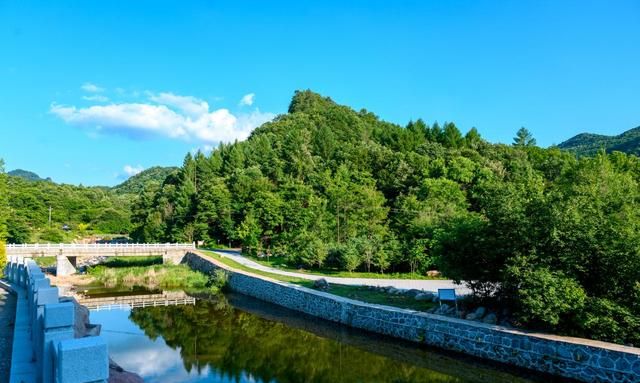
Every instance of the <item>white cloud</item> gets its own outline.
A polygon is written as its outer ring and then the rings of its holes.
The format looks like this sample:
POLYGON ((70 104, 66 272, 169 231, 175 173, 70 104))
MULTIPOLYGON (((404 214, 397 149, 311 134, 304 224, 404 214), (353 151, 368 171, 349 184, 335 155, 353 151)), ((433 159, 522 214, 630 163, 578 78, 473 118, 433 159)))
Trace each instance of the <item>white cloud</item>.
POLYGON ((134 166, 129 165, 125 165, 123 168, 124 173, 129 177, 136 175, 140 173, 144 170, 144 167, 140 165, 134 166))
POLYGON ((153 94, 149 97, 151 101, 172 107, 190 116, 196 117, 208 112, 209 106, 207 102, 191 96, 182 96, 167 92, 168 93, 153 94))
POLYGON ((109 101, 109 98, 105 96, 97 94, 95 94, 93 95, 85 96, 81 97, 85 100, 90 101, 101 102, 105 102, 109 101))
POLYGON ((240 101, 240 105, 243 106, 249 106, 253 105, 255 96, 255 93, 250 93, 245 95, 244 95, 240 101))
POLYGON ((150 94, 148 97, 151 102, 131 103, 114 103, 107 105, 95 105, 84 108, 54 104, 50 108, 50 112, 71 125, 90 129, 94 133, 118 133, 134 138, 140 138, 152 136, 160 136, 213 143, 221 141, 228 142, 247 138, 254 128, 274 118, 275 114, 261 112, 257 109, 247 114, 234 115, 227 109, 223 108, 211 111, 207 102, 192 96, 182 96, 171 93, 150 94))
POLYGON ((92 83, 86 82, 81 87, 81 89, 87 92, 94 93, 99 93, 104 91, 104 88, 102 88, 92 83))

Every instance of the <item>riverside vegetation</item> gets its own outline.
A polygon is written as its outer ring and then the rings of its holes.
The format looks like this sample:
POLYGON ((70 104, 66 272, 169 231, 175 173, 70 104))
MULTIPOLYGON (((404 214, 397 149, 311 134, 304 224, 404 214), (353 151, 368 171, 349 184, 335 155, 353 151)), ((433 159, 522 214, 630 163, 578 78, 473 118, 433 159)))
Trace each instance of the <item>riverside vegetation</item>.
POLYGON ((287 113, 256 129, 246 141, 220 145, 212 154, 187 154, 183 166, 160 182, 145 184, 130 205, 130 234, 137 242, 200 241, 213 248, 219 244, 242 247, 247 254, 281 260, 292 267, 385 273, 422 273, 435 268, 446 277, 468 282, 478 300, 510 309, 521 326, 608 341, 640 344, 640 163, 638 157, 618 152, 599 152, 587 158, 556 148, 538 148, 530 132, 523 128, 518 131, 512 145, 490 144, 473 128, 463 135, 454 123, 428 124, 419 119, 402 126, 385 122, 366 110, 355 111, 309 91, 295 93, 287 113))
POLYGON ((120 287, 143 287, 150 290, 161 289, 175 290, 180 289, 189 292, 201 292, 218 293, 224 286, 227 279, 226 274, 221 269, 210 275, 193 270, 185 265, 162 265, 162 257, 112 257, 102 264, 87 268, 87 274, 96 282, 107 288, 120 287))

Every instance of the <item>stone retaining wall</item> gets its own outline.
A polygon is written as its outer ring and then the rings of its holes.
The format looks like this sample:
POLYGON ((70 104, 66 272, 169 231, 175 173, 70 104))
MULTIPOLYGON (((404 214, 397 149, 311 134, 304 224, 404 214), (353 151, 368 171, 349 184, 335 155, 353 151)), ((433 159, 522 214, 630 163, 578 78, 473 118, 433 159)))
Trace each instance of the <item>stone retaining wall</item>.
POLYGON ((206 255, 189 252, 183 261, 194 269, 209 273, 218 268, 226 269, 229 273, 228 285, 231 290, 311 315, 357 328, 442 348, 538 371, 589 382, 631 382, 640 383, 640 349, 590 340, 524 332, 491 325, 380 305, 368 304, 237 270, 231 270, 225 265, 206 255))

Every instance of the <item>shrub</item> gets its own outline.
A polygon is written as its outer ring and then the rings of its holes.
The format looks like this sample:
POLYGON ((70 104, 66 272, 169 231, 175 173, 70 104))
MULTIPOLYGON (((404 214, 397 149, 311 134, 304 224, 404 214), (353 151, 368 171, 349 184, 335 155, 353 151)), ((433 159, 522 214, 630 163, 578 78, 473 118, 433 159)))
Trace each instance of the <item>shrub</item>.
POLYGON ((640 345, 640 319, 628 309, 608 299, 594 298, 588 300, 588 302, 579 320, 579 325, 582 329, 583 335, 597 340, 601 340, 619 343, 632 343, 635 345, 640 345))
POLYGON ((3 277, 3 272, 7 261, 6 252, 6 247, 4 242, 0 240, 0 277, 3 277))
POLYGON ((40 237, 41 240, 53 243, 60 243, 64 242, 64 233, 59 229, 54 228, 50 228, 43 231, 40 237))
POLYGON ((546 268, 533 269, 519 266, 510 266, 507 270, 507 278, 511 281, 510 286, 516 300, 516 306, 518 310, 516 314, 519 320, 526 324, 551 328, 567 323, 566 319, 580 312, 585 304, 586 294, 580 285, 574 280, 565 276, 561 273, 551 271, 546 268))

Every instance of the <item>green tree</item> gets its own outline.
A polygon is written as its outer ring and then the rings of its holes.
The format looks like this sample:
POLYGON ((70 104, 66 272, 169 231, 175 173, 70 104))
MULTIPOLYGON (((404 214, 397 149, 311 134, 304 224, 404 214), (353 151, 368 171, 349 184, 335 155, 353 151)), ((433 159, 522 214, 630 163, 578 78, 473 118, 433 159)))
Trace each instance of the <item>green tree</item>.
POLYGON ((7 193, 6 176, 4 172, 4 161, 0 158, 0 276, 2 276, 3 270, 5 265, 7 261, 6 253, 5 240, 7 236, 7 227, 6 225, 8 217, 8 210, 9 210, 7 197, 7 193))
POLYGON ((536 141, 530 131, 523 127, 521 127, 517 132, 513 140, 513 146, 523 147, 536 146, 536 141))

